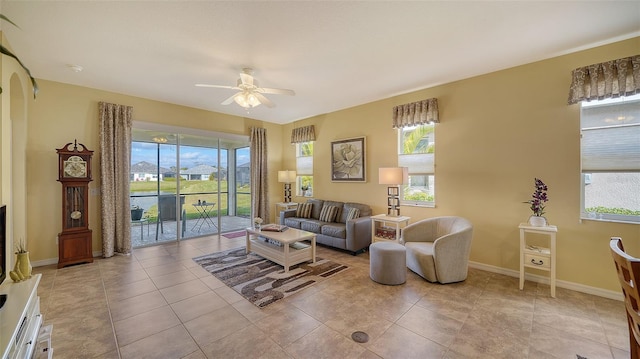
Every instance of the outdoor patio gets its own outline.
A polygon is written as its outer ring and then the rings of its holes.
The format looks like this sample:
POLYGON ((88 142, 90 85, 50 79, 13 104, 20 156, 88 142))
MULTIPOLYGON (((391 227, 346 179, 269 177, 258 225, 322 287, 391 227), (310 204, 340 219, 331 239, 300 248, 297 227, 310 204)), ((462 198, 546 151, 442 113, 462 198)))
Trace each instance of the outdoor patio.
MULTIPOLYGON (((242 230, 251 225, 251 221, 249 217, 229 216, 220 216, 220 231, 217 227, 217 218, 213 217, 206 221, 201 218, 197 219, 185 220, 184 233, 181 239, 187 239, 216 234, 222 234, 242 230)), ((142 247, 170 241, 175 241, 177 238, 177 225, 176 221, 162 221, 162 223, 150 222, 144 221, 135 221, 131 223, 131 238, 133 248, 142 247)))

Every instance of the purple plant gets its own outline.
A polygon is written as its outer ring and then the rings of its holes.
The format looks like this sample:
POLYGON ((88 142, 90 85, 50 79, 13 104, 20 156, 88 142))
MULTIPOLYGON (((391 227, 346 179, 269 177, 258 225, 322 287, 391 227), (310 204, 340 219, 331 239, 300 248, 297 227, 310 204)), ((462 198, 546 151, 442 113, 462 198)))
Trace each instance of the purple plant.
POLYGON ((535 216, 541 216, 545 213, 544 211, 545 207, 544 203, 548 201, 547 192, 548 188, 546 184, 539 179, 535 177, 535 190, 532 195, 532 199, 528 201, 524 202, 530 204, 530 208, 535 216))

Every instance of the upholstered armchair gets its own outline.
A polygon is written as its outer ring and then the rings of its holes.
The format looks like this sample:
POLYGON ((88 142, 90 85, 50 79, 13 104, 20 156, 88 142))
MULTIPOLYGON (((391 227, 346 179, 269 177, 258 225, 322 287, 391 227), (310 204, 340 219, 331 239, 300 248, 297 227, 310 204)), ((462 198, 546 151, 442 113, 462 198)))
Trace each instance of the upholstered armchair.
POLYGON ((472 237, 472 224, 464 218, 450 216, 448 217, 438 217, 422 220, 407 226, 402 233, 402 241, 406 248, 406 264, 409 269, 431 282, 449 283, 462 281, 467 278, 468 266, 472 237))

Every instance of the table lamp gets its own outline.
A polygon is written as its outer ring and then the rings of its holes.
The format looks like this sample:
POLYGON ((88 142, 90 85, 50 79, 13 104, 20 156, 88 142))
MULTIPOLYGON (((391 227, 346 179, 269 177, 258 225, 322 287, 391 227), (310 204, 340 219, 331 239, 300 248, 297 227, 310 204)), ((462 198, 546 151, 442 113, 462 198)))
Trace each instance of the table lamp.
POLYGON ((278 180, 280 183, 284 183, 284 202, 287 203, 291 202, 291 183, 296 182, 296 171, 288 170, 284 170, 282 171, 278 171, 278 180))
POLYGON ((379 168, 379 184, 391 185, 388 188, 388 215, 395 217, 400 216, 399 186, 399 185, 407 183, 408 179, 408 167, 387 167, 385 168, 379 168))

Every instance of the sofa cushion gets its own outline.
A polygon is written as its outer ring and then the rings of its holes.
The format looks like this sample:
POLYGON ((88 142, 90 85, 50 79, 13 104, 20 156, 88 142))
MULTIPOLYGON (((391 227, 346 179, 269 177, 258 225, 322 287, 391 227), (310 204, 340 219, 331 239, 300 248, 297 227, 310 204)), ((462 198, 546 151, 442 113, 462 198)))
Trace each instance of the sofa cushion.
POLYGON ((345 203, 343 207, 342 214, 337 218, 340 218, 335 221, 342 223, 346 223, 347 221, 347 216, 351 208, 355 208, 359 210, 359 214, 358 218, 361 217, 371 216, 371 209, 368 205, 364 204, 356 203, 345 203))
POLYGON ((305 221, 306 219, 294 217, 286 217, 284 220, 284 225, 288 226, 289 227, 297 229, 301 229, 301 223, 305 221))
POLYGON ((341 223, 329 223, 324 225, 323 225, 321 229, 321 234, 333 237, 345 239, 346 237, 346 225, 341 223))
POLYGON ((331 206, 335 206, 339 208, 336 216, 334 219, 335 222, 338 222, 342 215, 342 211, 344 204, 344 202, 332 201, 324 201, 324 206, 330 205, 331 206))
POLYGON ((350 207, 352 208, 349 208, 346 218, 346 221, 353 219, 355 219, 359 217, 360 211, 358 208, 350 207))
POLYGON ((302 218, 311 218, 311 214, 313 206, 313 203, 306 202, 308 203, 303 203, 299 204, 297 208, 295 217, 302 218))
POLYGON ((325 204, 322 209, 319 218, 320 221, 325 222, 334 222, 337 216, 339 208, 336 206, 327 205, 325 204))
POLYGON ((311 218, 315 219, 319 219, 320 213, 324 203, 324 200, 316 199, 310 199, 306 202, 308 203, 312 203, 313 205, 312 207, 311 218))
POLYGON ((315 233, 321 233, 321 227, 327 223, 312 219, 305 219, 307 220, 302 220, 300 224, 301 225, 300 229, 310 232, 315 233))

